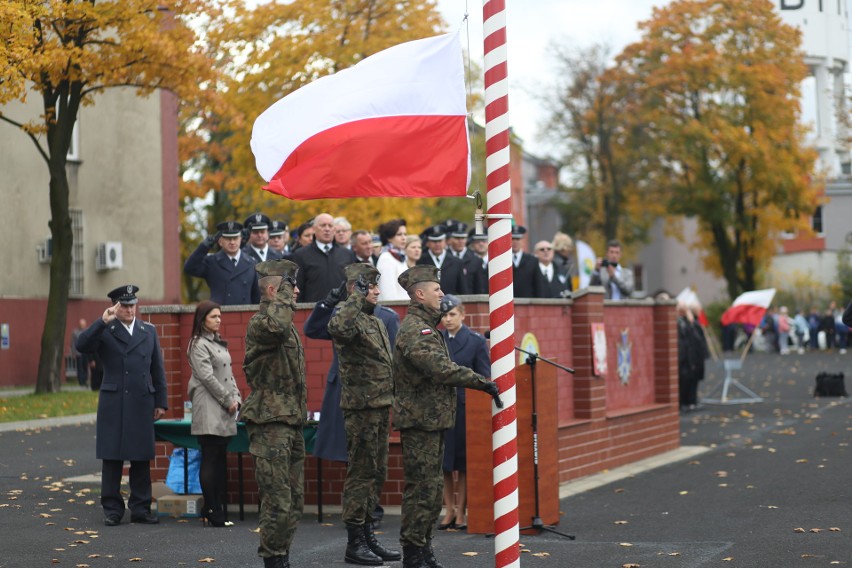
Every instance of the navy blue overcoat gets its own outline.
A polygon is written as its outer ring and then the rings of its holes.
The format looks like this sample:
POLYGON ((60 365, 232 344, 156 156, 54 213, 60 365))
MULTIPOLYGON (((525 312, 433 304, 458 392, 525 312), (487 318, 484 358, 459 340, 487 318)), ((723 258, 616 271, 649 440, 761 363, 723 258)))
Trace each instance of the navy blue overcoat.
POLYGON ((223 250, 211 255, 207 254, 208 249, 203 242, 190 256, 185 263, 184 270, 187 274, 205 279, 210 290, 210 300, 221 305, 251 305, 259 303, 260 297, 255 268, 256 262, 255 258, 243 252, 236 266, 223 250))
POLYGON ((103 367, 103 378, 99 395, 96 431, 96 459, 144 461, 154 458, 154 436, 153 417, 155 408, 168 409, 167 390, 161 350, 155 327, 138 319, 134 320, 132 337, 118 319, 106 324, 99 318, 78 337, 77 350, 82 353, 98 354, 103 367))

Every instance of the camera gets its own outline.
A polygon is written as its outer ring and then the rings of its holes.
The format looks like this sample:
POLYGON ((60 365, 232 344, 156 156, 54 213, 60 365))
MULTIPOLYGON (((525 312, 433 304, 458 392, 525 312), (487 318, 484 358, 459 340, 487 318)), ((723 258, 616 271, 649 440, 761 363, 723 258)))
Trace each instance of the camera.
POLYGON ((614 268, 618 266, 617 262, 610 262, 608 259, 604 258, 603 260, 602 258, 601 266, 605 268, 611 266, 614 268))

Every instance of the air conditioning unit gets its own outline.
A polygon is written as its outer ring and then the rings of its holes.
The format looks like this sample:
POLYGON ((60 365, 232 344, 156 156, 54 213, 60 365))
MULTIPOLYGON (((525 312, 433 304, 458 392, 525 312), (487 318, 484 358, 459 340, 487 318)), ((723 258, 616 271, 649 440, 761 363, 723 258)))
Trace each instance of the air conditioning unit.
POLYGON ((48 237, 44 241, 36 245, 38 261, 41 264, 50 264, 52 259, 52 238, 48 237))
POLYGON ((104 242, 97 245, 96 256, 96 270, 100 272, 108 270, 119 269, 123 267, 122 252, 122 242, 104 242))

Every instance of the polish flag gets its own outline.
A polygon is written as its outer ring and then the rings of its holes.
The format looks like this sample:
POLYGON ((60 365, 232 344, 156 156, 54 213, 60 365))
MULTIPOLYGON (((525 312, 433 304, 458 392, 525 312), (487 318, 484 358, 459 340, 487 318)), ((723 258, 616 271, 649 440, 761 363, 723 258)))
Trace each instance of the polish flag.
POLYGON ((706 314, 696 293, 692 288, 686 287, 676 296, 676 300, 680 303, 682 303, 689 309, 697 312, 697 318, 700 324, 704 327, 708 327, 708 322, 706 314))
POLYGON ((405 43, 389 48, 363 60, 354 66, 310 83, 281 99, 261 114, 254 123, 251 144, 259 173, 268 183, 263 189, 296 200, 363 197, 424 197, 465 196, 469 180, 469 145, 462 51, 458 32, 405 43))
POLYGON ((743 293, 735 299, 731 307, 724 312, 721 318, 722 325, 728 325, 734 323, 746 324, 758 327, 774 297, 776 290, 773 288, 752 291, 743 293))

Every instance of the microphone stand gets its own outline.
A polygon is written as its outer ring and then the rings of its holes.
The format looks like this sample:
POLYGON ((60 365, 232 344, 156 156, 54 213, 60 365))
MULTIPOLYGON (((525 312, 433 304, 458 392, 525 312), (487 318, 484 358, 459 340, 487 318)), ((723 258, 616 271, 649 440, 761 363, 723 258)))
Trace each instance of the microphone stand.
POLYGON ((529 526, 520 528, 519 531, 530 530, 546 531, 575 541, 575 536, 559 532, 552 526, 545 525, 540 516, 539 478, 538 435, 538 428, 536 384, 536 364, 539 359, 549 364, 572 374, 576 373, 573 369, 562 365, 543 357, 536 353, 515 346, 514 349, 527 355, 526 365, 530 366, 530 371, 532 394, 531 398, 532 406, 533 461, 534 471, 534 515, 529 526))

